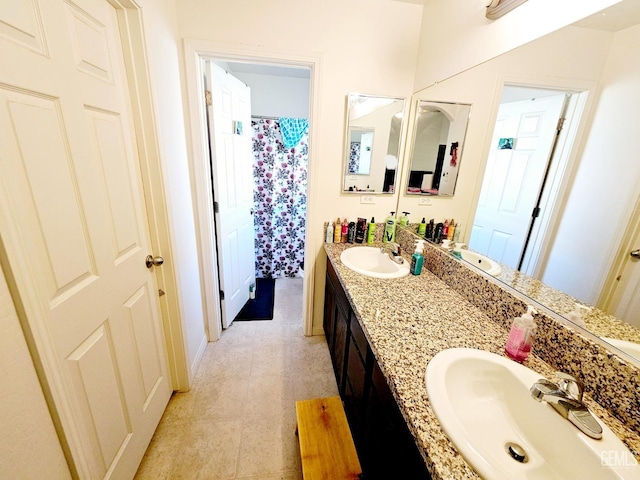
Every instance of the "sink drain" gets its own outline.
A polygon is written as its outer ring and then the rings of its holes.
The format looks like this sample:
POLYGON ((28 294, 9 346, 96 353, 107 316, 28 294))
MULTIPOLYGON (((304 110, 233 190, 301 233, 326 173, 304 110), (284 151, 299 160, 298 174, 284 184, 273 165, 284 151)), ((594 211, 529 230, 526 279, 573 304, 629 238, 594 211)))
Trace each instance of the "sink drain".
POLYGON ((525 463, 528 461, 528 457, 525 451, 521 446, 513 442, 509 442, 505 445, 505 449, 510 456, 517 461, 521 463, 525 463))

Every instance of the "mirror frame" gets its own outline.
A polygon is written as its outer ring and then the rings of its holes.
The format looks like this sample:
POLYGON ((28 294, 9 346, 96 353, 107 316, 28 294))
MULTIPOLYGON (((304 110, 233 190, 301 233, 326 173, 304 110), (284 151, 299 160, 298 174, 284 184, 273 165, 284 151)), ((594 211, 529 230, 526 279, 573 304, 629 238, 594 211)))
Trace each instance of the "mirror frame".
POLYGON ((397 184, 401 177, 402 153, 402 147, 404 139, 404 126, 407 113, 407 99, 403 97, 349 93, 346 97, 346 110, 341 183, 340 190, 341 194, 381 194, 394 195, 397 190, 397 184), (351 130, 372 130, 374 134, 374 146, 372 150, 372 160, 369 175, 375 171, 374 156, 376 152, 375 146, 376 138, 380 146, 381 138, 387 142, 384 148, 388 148, 389 140, 391 133, 391 121, 390 119, 388 132, 377 132, 375 128, 359 125, 352 125, 351 115, 353 111, 352 104, 359 99, 384 100, 390 101, 385 106, 401 101, 401 107, 398 113, 401 113, 400 124, 398 128, 397 151, 394 159, 389 159, 390 154, 378 155, 377 158, 383 158, 385 162, 385 170, 382 174, 384 188, 384 180, 387 170, 395 170, 394 181, 390 184, 392 188, 387 191, 370 188, 361 188, 357 190, 350 190, 348 183, 348 177, 366 175, 359 173, 349 173, 349 164, 351 145, 351 130), (387 162, 395 160, 394 168, 387 168, 387 162))

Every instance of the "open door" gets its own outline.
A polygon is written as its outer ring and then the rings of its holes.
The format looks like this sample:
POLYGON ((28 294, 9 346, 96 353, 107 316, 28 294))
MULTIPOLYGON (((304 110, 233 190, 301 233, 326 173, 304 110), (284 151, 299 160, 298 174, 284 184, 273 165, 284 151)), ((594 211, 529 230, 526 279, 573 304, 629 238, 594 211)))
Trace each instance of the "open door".
POLYGON ((244 305, 248 301, 250 286, 255 283, 255 265, 253 203, 253 181, 251 143, 251 123, 250 88, 217 65, 208 60, 206 70, 211 87, 211 103, 208 107, 210 120, 209 129, 216 235, 219 281, 223 328, 227 328, 244 305))

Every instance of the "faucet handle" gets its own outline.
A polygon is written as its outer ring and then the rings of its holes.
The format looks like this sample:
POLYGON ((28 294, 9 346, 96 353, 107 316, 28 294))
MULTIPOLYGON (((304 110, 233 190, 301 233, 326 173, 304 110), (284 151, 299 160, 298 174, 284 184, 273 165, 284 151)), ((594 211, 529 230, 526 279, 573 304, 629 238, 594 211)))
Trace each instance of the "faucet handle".
POLYGON ((393 252, 399 254, 401 253, 401 247, 398 243, 394 242, 390 245, 392 245, 393 252))
POLYGON ((582 382, 571 375, 563 372, 557 371, 556 376, 560 379, 558 385, 566 394, 572 398, 582 402, 583 394, 584 390, 584 386, 582 382))

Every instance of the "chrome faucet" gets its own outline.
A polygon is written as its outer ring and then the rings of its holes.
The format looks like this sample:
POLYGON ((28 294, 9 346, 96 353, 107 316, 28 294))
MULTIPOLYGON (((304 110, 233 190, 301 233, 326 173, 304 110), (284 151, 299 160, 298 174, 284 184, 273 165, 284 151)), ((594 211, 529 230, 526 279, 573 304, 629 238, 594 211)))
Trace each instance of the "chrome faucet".
POLYGON ((399 244, 394 242, 395 243, 389 243, 388 246, 383 246, 379 249, 381 253, 387 253, 392 261, 398 264, 402 264, 404 260, 401 255, 401 248, 399 244))
POLYGON ((550 405, 563 417, 567 419, 583 432, 587 435, 595 439, 602 439, 602 428, 587 408, 582 401, 583 393, 583 384, 571 375, 561 372, 557 372, 556 374, 560 380, 557 384, 543 378, 534 383, 530 390, 532 397, 538 401, 545 401, 550 405))

